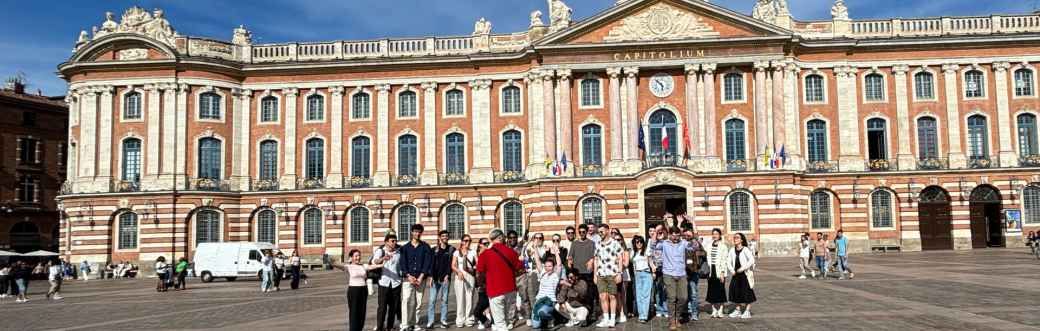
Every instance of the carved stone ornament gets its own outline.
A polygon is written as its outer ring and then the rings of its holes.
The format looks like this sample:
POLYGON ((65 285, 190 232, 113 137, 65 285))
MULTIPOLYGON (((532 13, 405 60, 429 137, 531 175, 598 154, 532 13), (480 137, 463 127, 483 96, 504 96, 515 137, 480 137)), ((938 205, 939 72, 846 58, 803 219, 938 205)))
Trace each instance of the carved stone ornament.
POLYGON ((260 202, 260 206, 268 206, 268 198, 262 198, 258 201, 260 202))
POLYGON ((776 20, 777 13, 774 5, 773 0, 759 0, 753 9, 752 18, 754 18, 768 23, 775 24, 776 20))
POLYGON ((126 197, 121 197, 118 203, 120 208, 123 209, 125 209, 129 207, 129 199, 126 197))
POLYGON ((790 13, 787 7, 786 1, 784 0, 778 0, 777 3, 776 7, 776 11, 778 15, 790 15, 790 13))
POLYGON ((491 23, 487 21, 483 18, 480 19, 480 20, 475 23, 475 28, 473 34, 474 35, 478 35, 489 34, 491 30, 491 23))
POLYGON ((544 25, 544 24, 541 19, 542 15, 542 11, 535 11, 531 13, 530 18, 530 25, 531 27, 544 25))
POLYGON ((510 199, 514 199, 515 197, 515 191, 513 190, 508 190, 507 193, 507 198, 510 199))
POLYGON ((314 197, 306 197, 307 205, 314 205, 314 201, 315 201, 314 197))
POLYGON ((354 204, 360 204, 361 202, 361 196, 359 195, 354 195, 353 198, 354 204))
POLYGON ((887 187, 887 179, 880 179, 878 180, 879 184, 879 187, 887 187))
POLYGON ((553 33, 569 27, 571 19, 572 9, 566 5, 562 0, 547 0, 549 5, 550 25, 548 33, 553 33))
POLYGON ((700 23, 701 19, 694 16, 690 13, 678 10, 663 4, 660 4, 641 14, 623 19, 620 26, 613 28, 604 40, 608 42, 617 41, 652 40, 658 40, 715 37, 719 36, 719 32, 714 32, 713 28, 704 23, 700 23))
POLYGON ((1040 175, 1031 175, 1031 182, 1036 183, 1036 182, 1040 182, 1040 175))
POLYGON ((106 35, 116 33, 129 33, 141 35, 149 37, 170 46, 175 46, 175 38, 181 36, 172 27, 168 21, 164 18, 164 12, 157 8, 153 11, 154 15, 142 8, 135 6, 126 11, 121 18, 121 22, 117 24, 113 21, 114 17, 113 13, 106 13, 106 20, 102 25, 102 29, 93 28, 94 35, 93 40, 106 35))
POLYGON ((119 60, 124 61, 143 59, 146 59, 148 54, 148 50, 143 48, 135 48, 131 49, 119 50, 119 60))
POLYGON ((818 184, 817 189, 823 189, 827 187, 826 185, 826 181, 818 181, 818 184))
POLYGON ((982 184, 989 184, 989 176, 980 176, 982 184))
POLYGON ((588 194, 592 194, 595 193, 595 185, 588 185, 587 188, 587 192, 588 194))
POLYGON ((244 29, 243 24, 238 28, 234 29, 234 33, 232 43, 236 45, 252 45, 251 35, 251 31, 244 29))
POLYGON ((831 9, 831 13, 832 19, 837 20, 849 20, 849 15, 847 7, 844 4, 844 0, 837 0, 831 9))
POLYGON ((933 186, 938 185, 938 179, 937 177, 933 177, 929 179, 930 185, 933 186))
POLYGON ((669 169, 665 169, 659 170, 655 173, 655 180, 659 183, 668 183, 675 179, 676 175, 674 171, 669 169))
POLYGON ((456 201, 457 199, 457 193, 455 192, 450 192, 449 195, 449 201, 456 201))
POLYGON ((744 187, 744 183, 746 183, 742 180, 740 180, 735 182, 736 186, 736 188, 743 189, 744 187))
POLYGON ((202 204, 207 207, 212 207, 213 205, 214 199, 210 198, 206 198, 202 199, 202 204))
POLYGON ((409 198, 409 194, 402 194, 401 197, 401 201, 404 202, 410 202, 409 198))

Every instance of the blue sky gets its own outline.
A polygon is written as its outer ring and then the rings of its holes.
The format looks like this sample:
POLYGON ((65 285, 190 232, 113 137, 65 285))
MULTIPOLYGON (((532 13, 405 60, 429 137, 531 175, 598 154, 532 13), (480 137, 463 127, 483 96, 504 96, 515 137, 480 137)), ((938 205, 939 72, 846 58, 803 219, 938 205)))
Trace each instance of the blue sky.
MULTIPOLYGON (((115 13, 117 21, 125 10, 135 5, 148 9, 162 8, 174 28, 181 34, 231 40, 233 28, 242 25, 253 32, 254 42, 269 43, 465 35, 472 33, 474 23, 482 17, 493 23, 492 33, 523 31, 528 27, 530 11, 541 10, 545 14, 542 19, 548 23, 546 0, 263 0, 239 1, 217 0, 162 0, 24 1, 7 0, 0 11, 0 78, 15 76, 21 70, 28 75, 31 92, 40 87, 45 95, 62 95, 66 89, 65 82, 55 76, 56 66, 68 59, 80 31, 102 24, 106 10, 115 13)), ((845 0, 852 19, 929 17, 1025 13, 1033 10, 1033 0, 928 0, 916 1, 894 0, 845 0)), ((834 0, 788 0, 789 9, 797 20, 814 20, 829 19, 829 9, 834 0)), ((615 0, 564 0, 573 10, 572 19, 581 20, 614 6, 615 0)), ((756 0, 713 0, 712 2, 741 13, 750 14, 756 0)))

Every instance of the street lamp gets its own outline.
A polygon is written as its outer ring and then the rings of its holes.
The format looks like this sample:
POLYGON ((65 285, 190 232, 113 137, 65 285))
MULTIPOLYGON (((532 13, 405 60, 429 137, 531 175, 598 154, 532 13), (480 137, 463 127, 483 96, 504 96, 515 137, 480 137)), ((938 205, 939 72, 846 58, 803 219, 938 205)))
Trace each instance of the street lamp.
POLYGON ((326 205, 325 210, 326 214, 332 217, 334 222, 334 224, 339 224, 335 214, 333 213, 335 210, 335 206, 336 208, 335 202, 331 196, 330 196, 326 198, 326 205))
POLYGON ((971 191, 972 191, 971 188, 967 187, 967 183, 965 177, 960 177, 959 182, 959 186, 963 192, 962 199, 963 200, 970 195, 971 191))
POLYGON ((288 221, 287 208, 288 204, 286 200, 283 198, 279 198, 279 203, 281 207, 275 209, 277 215, 283 219, 283 225, 288 225, 288 221))
POLYGON ((559 208, 560 207, 559 202, 559 196, 557 187, 554 187, 554 195, 552 200, 555 207, 559 208))
POLYGON ((781 203, 780 202, 781 197, 781 193, 779 189, 779 179, 775 179, 774 182, 774 202, 777 204, 781 203))
POLYGON ((158 207, 156 200, 150 199, 145 203, 145 209, 142 214, 145 221, 149 218, 149 215, 151 215, 153 222, 157 227, 159 222, 157 209, 158 207))
POLYGON ((858 178, 854 180, 853 187, 853 204, 857 203, 860 197, 861 192, 858 187, 858 178))
POLYGON ((622 199, 623 205, 627 207, 628 205, 628 198, 627 185, 628 184, 624 185, 624 189, 622 199))
POLYGON ((703 196, 702 205, 706 207, 709 203, 709 200, 710 196, 708 192, 708 188, 707 181, 703 181, 703 196))
POLYGON ((382 202, 381 197, 377 195, 375 199, 375 204, 373 208, 376 213, 380 214, 381 217, 382 215, 382 202))

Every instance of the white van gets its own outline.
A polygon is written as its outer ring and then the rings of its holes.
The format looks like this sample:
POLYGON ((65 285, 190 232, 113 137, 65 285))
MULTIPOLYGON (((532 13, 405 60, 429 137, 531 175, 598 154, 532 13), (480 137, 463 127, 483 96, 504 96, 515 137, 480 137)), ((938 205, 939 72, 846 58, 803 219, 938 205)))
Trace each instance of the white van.
POLYGON ((262 280, 262 271, 263 267, 260 261, 263 257, 265 252, 271 252, 274 257, 279 251, 275 245, 264 242, 223 242, 221 243, 203 243, 198 245, 194 258, 194 269, 204 282, 212 282, 215 277, 222 277, 229 281, 234 281, 240 276, 246 276, 255 275, 262 280))

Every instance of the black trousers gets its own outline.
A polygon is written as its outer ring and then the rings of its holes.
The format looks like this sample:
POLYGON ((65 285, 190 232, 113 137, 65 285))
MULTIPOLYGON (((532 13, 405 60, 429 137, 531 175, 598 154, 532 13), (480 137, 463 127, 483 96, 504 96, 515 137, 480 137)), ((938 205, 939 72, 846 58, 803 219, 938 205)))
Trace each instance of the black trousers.
POLYGON ((293 289, 298 289, 300 281, 300 275, 301 267, 299 266, 292 266, 291 269, 292 276, 292 280, 290 284, 292 290, 293 289))
POLYGON ((362 331, 364 327, 366 311, 366 303, 368 296, 367 287, 363 286, 349 286, 347 292, 347 300, 349 312, 349 331, 362 331))
POLYGON ((484 311, 490 307, 489 298, 485 292, 479 292, 477 301, 474 307, 474 311, 471 313, 475 316, 476 320, 486 326, 489 326, 489 317, 484 314, 484 311))
POLYGON ((183 270, 179 273, 178 273, 176 277, 177 281, 174 286, 175 289, 186 289, 186 287, 185 278, 187 273, 186 270, 183 270))
POLYGON ((273 284, 275 288, 279 288, 280 281, 283 276, 284 271, 281 269, 274 269, 275 277, 273 280, 273 284))
POLYGON ((378 330, 384 330, 394 327, 400 318, 401 310, 400 302, 401 298, 401 285, 395 288, 379 286, 378 292, 377 305, 377 316, 376 325, 378 330))

